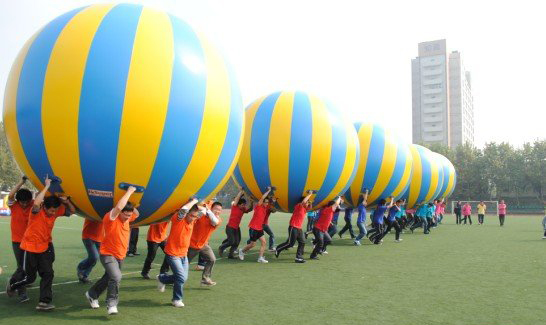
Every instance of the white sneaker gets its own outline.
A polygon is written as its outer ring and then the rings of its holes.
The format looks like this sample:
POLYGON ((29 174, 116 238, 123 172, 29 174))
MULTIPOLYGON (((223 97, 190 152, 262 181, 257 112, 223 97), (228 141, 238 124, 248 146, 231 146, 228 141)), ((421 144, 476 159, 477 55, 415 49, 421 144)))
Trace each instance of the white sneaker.
POLYGON ((268 263, 268 261, 262 256, 258 258, 257 262, 260 263, 268 263))
POLYGON ((91 297, 90 296, 88 292, 86 292, 85 295, 89 302, 92 309, 96 309, 100 307, 98 299, 94 299, 91 297))
POLYGON ((357 240, 355 240, 354 243, 355 246, 361 246, 361 242, 357 240))
POLYGON ((395 240, 395 242, 399 242, 398 243, 402 241, 404 239, 397 239, 399 240, 395 240))
POLYGON ((159 274, 157 277, 157 288, 159 292, 164 292, 165 290, 165 284, 162 283, 159 278, 159 274))
POLYGON ((244 260, 244 254, 243 249, 239 249, 238 254, 238 256, 240 260, 244 260))
POLYGON ((117 306, 110 306, 112 307, 107 307, 107 314, 110 315, 114 315, 118 314, 118 311, 117 306))
POLYGON ((172 303, 173 306, 176 307, 183 307, 185 306, 183 302, 180 300, 173 300, 172 303))

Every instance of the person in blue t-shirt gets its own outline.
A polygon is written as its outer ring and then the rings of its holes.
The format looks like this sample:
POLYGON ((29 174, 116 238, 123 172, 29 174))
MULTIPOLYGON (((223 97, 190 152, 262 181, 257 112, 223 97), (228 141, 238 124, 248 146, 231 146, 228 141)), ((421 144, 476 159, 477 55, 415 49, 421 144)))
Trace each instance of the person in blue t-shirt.
POLYGON ((344 227, 340 230, 338 234, 341 239, 342 235, 348 230, 352 240, 353 239, 356 238, 355 237, 352 225, 352 214, 354 210, 352 207, 346 207, 344 213, 344 219, 345 223, 344 227))
POLYGON ((366 208, 367 202, 368 192, 367 189, 365 193, 360 195, 358 203, 357 208, 358 215, 356 224, 359 230, 359 234, 357 236, 354 241, 355 246, 360 246, 361 244, 360 240, 365 236, 366 236, 367 232, 365 224, 366 218, 366 208))
POLYGON ((391 197, 390 202, 387 206, 386 199, 381 199, 372 216, 372 227, 374 231, 373 234, 368 238, 375 244, 380 244, 384 230, 384 218, 385 212, 393 206, 394 197, 391 197))
POLYGON ((387 228, 385 232, 383 234, 381 239, 387 235, 393 227, 394 227, 396 231, 395 240, 396 242, 400 242, 403 240, 401 239, 400 238, 401 228, 396 218, 396 214, 397 216, 401 210, 400 207, 401 202, 402 204, 402 200, 397 200, 395 204, 388 210, 388 216, 386 220, 387 228))

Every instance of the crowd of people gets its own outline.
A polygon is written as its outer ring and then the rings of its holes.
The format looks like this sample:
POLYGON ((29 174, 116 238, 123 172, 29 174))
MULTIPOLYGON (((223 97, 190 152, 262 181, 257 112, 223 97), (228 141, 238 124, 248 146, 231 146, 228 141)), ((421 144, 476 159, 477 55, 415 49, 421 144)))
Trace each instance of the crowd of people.
MULTIPOLYGON (((269 225, 269 216, 275 212, 276 199, 271 187, 255 202, 241 190, 233 199, 225 230, 226 238, 217 249, 219 257, 242 260, 259 243, 257 263, 269 263, 264 254, 267 248, 278 258, 282 252, 298 243, 294 263, 305 263, 305 247, 309 235, 313 234, 312 249, 308 259, 315 260, 326 254, 333 237, 337 235, 341 238, 348 232, 355 246, 360 246, 366 237, 373 245, 381 245, 389 232, 395 231, 395 242, 400 243, 405 229, 412 232, 421 227, 426 235, 443 221, 446 205, 442 199, 407 209, 405 200, 395 200, 391 197, 379 200, 370 212, 370 225, 366 225, 368 210, 368 192, 360 194, 356 207, 344 206, 343 197, 337 197, 318 210, 314 209, 311 199, 315 191, 308 191, 298 201, 289 220, 287 240, 275 247, 275 236, 269 225), (253 212, 248 228, 248 241, 241 249, 241 222, 243 214, 253 212), (338 218, 343 213, 344 226, 338 231, 338 218), (355 231, 352 222, 353 214, 357 214, 355 231)), ((7 283, 6 292, 9 297, 18 296, 21 303, 29 300, 25 287, 34 282, 38 274, 40 278, 40 296, 36 310, 50 310, 55 308, 52 302, 53 265, 55 254, 52 242, 52 230, 57 217, 73 215, 76 210, 68 196, 46 196, 53 180, 46 179, 44 188, 34 199, 32 192, 22 187, 27 179, 23 178, 9 194, 8 201, 12 214, 11 225, 13 250, 18 267, 7 283)), ((150 279, 150 271, 158 249, 162 249, 165 255, 156 280, 158 291, 164 292, 167 285, 172 285, 173 290, 171 302, 174 307, 183 307, 184 285, 188 278, 189 264, 196 256, 199 260, 198 266, 202 271, 200 284, 208 288, 217 284, 211 279, 216 258, 214 251, 209 245, 210 236, 223 222, 221 215, 224 206, 218 201, 201 202, 196 198, 192 198, 167 220, 150 225, 147 234, 147 253, 141 273, 143 279, 150 279)), ((84 284, 90 283, 89 276, 99 260, 104 269, 104 274, 84 294, 91 308, 99 308, 99 297, 106 291, 107 314, 118 314, 119 291, 124 259, 138 254, 136 250, 137 228, 131 228, 130 223, 139 217, 138 208, 129 200, 137 188, 129 186, 123 196, 101 220, 85 219, 82 232, 82 240, 88 256, 76 266, 78 280, 84 284)), ((470 203, 457 202, 454 211, 457 224, 472 224, 470 203)), ((486 206, 483 201, 478 206, 478 223, 483 225, 486 206)), ((502 227, 505 221, 506 205, 502 200, 499 206, 499 219, 502 227)))

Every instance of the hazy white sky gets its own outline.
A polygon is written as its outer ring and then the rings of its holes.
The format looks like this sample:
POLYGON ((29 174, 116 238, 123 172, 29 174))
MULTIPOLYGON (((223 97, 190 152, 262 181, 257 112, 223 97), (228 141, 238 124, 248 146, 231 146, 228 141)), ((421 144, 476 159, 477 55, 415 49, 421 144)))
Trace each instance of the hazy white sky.
MULTIPOLYGON (((354 120, 378 122, 394 130, 410 143, 411 139, 411 59, 417 56, 417 42, 446 38, 449 51, 461 51, 467 69, 471 71, 475 108, 477 146, 489 141, 507 141, 516 145, 539 138, 546 139, 546 102, 545 98, 546 50, 544 8, 539 1, 419 1, 334 1, 282 0, 271 1, 253 0, 210 1, 200 0, 126 1, 141 3, 172 12, 206 34, 223 52, 233 66, 238 78, 245 106, 258 97, 281 89, 309 91, 331 99, 354 120)), ((13 60, 24 43, 35 31, 55 17, 71 9, 93 3, 86 0, 16 0, 0 0, 0 97, 3 98, 5 83, 13 60)))

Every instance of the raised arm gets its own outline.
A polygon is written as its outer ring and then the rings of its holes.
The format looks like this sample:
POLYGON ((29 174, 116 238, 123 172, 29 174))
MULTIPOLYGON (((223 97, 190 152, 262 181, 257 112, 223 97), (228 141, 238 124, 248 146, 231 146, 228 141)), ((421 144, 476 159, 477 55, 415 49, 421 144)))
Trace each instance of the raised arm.
POLYGON ((131 195, 137 190, 134 186, 129 186, 126 192, 122 197, 117 203, 115 207, 112 210, 110 217, 111 220, 115 220, 118 216, 119 214, 122 210, 127 204, 131 195))
POLYGON ((9 193, 8 198, 8 206, 11 202, 12 204, 15 200, 15 195, 25 182, 26 182, 27 178, 26 176, 23 176, 19 182, 16 185, 9 193))
POLYGON ((45 195, 45 194, 48 190, 51 184, 51 179, 47 178, 46 179, 44 185, 45 183, 45 185, 41 192, 38 194, 34 201, 32 209, 32 213, 36 214, 37 213, 40 211, 41 205, 44 199, 45 195))
POLYGON ((259 205, 263 204, 263 200, 268 196, 271 191, 271 187, 268 187, 266 192, 263 194, 258 203, 259 205))

